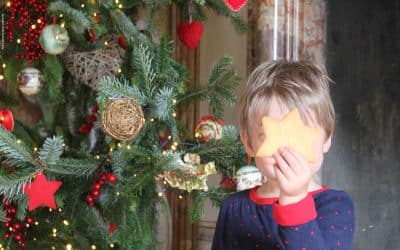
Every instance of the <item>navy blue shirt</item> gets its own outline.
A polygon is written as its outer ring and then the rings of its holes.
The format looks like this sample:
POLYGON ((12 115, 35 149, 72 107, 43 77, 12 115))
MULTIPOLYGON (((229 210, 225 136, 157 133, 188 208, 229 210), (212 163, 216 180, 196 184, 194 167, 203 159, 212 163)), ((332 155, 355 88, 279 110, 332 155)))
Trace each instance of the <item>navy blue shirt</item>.
POLYGON ((338 249, 347 250, 352 248, 352 242, 354 231, 354 209, 352 200, 346 192, 330 189, 325 186, 319 190, 312 192, 304 199, 298 203, 281 206, 278 202, 278 198, 262 198, 256 192, 256 188, 239 192, 227 197, 223 203, 220 210, 211 250, 229 250, 233 249, 244 250, 256 249, 317 250, 325 250, 338 249))

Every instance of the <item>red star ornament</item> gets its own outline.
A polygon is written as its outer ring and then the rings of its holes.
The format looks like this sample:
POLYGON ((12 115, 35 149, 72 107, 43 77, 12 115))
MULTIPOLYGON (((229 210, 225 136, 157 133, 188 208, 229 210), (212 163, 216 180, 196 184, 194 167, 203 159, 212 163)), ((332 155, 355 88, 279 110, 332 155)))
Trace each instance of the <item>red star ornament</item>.
POLYGON ((56 208, 56 204, 54 194, 63 183, 60 181, 49 181, 44 174, 40 171, 35 177, 34 181, 24 186, 24 191, 27 195, 29 199, 28 210, 31 211, 35 209, 40 206, 47 206, 54 209, 56 208))

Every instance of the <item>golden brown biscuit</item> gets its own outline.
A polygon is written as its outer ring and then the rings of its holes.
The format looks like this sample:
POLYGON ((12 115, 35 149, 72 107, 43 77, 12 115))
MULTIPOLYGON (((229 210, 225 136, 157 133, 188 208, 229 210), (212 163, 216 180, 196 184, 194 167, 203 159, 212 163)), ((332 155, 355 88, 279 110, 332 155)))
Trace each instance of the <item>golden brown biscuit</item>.
POLYGON ((286 146, 290 146, 299 152, 310 162, 315 162, 315 155, 313 150, 313 146, 320 134, 320 129, 316 127, 311 127, 304 124, 300 116, 299 111, 295 108, 286 115, 283 119, 279 120, 267 116, 262 118, 262 122, 265 135, 265 140, 256 153, 256 157, 270 157, 281 147, 286 146))

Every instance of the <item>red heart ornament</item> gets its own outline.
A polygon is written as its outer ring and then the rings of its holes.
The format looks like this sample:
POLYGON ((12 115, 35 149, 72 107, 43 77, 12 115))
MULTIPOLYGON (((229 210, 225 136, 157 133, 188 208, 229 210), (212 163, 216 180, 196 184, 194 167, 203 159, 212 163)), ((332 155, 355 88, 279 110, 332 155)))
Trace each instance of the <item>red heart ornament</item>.
POLYGON ((192 49, 196 48, 200 42, 203 31, 203 24, 198 21, 194 21, 196 22, 188 23, 180 23, 178 26, 177 30, 179 38, 182 42, 187 48, 192 49))
POLYGON ((238 12, 247 2, 247 0, 224 0, 225 4, 233 11, 238 12))
POLYGON ((7 109, 4 109, 0 110, 0 125, 3 125, 6 130, 8 131, 12 131, 14 128, 14 120, 13 115, 11 111, 7 109))

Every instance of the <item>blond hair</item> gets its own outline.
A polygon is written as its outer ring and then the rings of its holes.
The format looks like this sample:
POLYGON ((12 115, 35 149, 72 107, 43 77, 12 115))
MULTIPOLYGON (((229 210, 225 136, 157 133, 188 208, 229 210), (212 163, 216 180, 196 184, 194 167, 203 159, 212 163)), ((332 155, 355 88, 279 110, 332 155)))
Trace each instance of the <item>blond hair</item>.
POLYGON ((241 93, 239 104, 239 120, 241 132, 245 134, 250 140, 250 131, 256 123, 256 117, 267 115, 272 98, 275 97, 290 109, 296 108, 299 110, 302 120, 306 122, 310 118, 316 121, 322 128, 325 132, 326 138, 332 135, 335 127, 335 113, 329 91, 329 84, 331 81, 325 69, 308 61, 301 61, 291 62, 281 60, 266 62, 260 65, 251 73, 245 86, 241 93))

